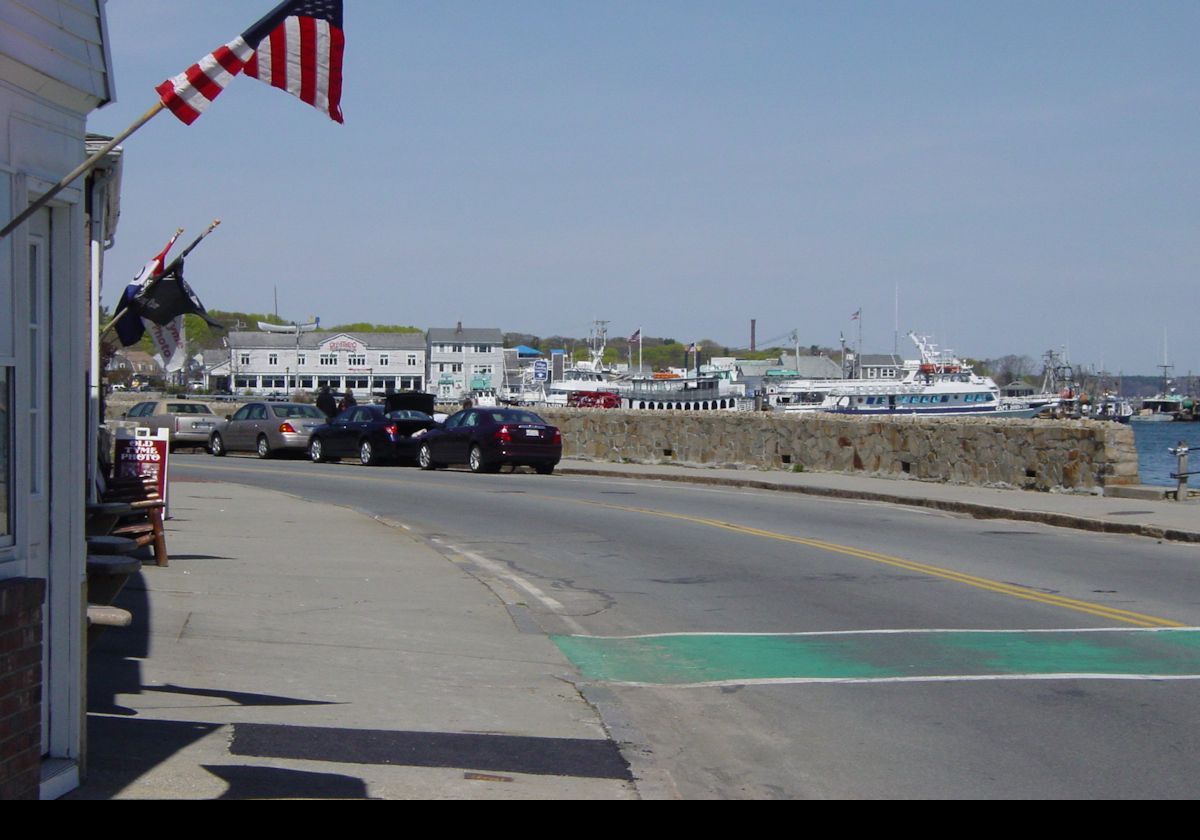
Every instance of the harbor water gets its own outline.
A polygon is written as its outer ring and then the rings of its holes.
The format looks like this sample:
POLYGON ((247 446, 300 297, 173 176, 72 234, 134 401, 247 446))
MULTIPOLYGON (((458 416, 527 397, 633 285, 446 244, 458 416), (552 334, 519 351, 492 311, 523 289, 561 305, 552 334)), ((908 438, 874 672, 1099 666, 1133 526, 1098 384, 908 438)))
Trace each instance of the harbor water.
MULTIPOLYGON (((1177 458, 1167 450, 1178 445, 1180 441, 1186 442, 1193 451, 1189 456, 1189 470, 1200 470, 1200 423, 1180 422, 1132 422, 1139 464, 1139 475, 1142 484, 1174 487, 1177 481, 1170 475, 1177 470, 1177 458)), ((1200 475, 1189 479, 1190 484, 1200 487, 1200 475)))

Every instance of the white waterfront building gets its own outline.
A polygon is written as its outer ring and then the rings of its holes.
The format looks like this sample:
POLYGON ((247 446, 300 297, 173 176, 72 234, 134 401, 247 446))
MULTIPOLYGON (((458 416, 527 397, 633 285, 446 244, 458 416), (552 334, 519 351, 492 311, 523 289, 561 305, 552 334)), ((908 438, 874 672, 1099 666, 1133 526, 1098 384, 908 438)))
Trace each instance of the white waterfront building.
POLYGON ((505 359, 503 347, 503 334, 499 328, 464 328, 460 321, 454 328, 429 328, 427 335, 428 358, 429 362, 428 379, 431 391, 441 400, 456 401, 469 394, 497 394, 505 381, 505 359))
POLYGON ((233 331, 227 336, 228 358, 206 371, 206 386, 215 389, 228 388, 237 394, 250 395, 287 394, 298 390, 315 391, 326 385, 338 392, 348 389, 363 393, 385 393, 391 391, 426 391, 426 339, 421 333, 363 332, 314 332, 294 334, 247 331, 233 331))

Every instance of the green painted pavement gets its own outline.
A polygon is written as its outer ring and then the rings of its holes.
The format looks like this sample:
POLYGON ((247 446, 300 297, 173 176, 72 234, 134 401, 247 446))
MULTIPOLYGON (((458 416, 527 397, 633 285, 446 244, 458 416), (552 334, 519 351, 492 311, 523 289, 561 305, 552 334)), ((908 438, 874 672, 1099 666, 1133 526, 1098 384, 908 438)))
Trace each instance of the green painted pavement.
POLYGON ((1200 676, 1200 629, 1145 631, 930 631, 839 634, 688 634, 615 638, 580 636, 552 636, 553 640, 588 680, 663 685, 779 680, 884 680, 930 678, 972 678, 1082 674, 1115 676, 1162 677, 1200 676))

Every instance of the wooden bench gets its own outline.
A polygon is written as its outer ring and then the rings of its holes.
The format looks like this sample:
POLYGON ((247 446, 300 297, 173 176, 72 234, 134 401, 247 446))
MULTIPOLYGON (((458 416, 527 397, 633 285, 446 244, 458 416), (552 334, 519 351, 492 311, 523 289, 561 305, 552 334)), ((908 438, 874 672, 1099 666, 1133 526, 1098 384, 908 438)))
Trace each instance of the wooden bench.
POLYGON ((87 646, 89 650, 93 647, 105 629, 109 627, 128 627, 132 622, 132 616, 129 611, 109 605, 103 605, 87 604, 87 646))
POLYGON ((127 551, 136 548, 134 541, 116 537, 88 537, 89 551, 101 550, 108 553, 89 553, 86 563, 87 579, 87 643, 89 650, 94 645, 106 627, 128 627, 132 620, 131 614, 126 610, 113 606, 113 602, 131 575, 140 571, 142 564, 141 559, 116 550, 121 548, 120 543, 127 543, 127 551))
POLYGON ((153 479, 134 477, 130 478, 109 478, 100 493, 102 503, 121 503, 129 505, 130 513, 116 517, 108 535, 125 537, 134 540, 139 547, 152 545, 156 566, 167 566, 169 561, 163 525, 164 500, 159 496, 153 479))

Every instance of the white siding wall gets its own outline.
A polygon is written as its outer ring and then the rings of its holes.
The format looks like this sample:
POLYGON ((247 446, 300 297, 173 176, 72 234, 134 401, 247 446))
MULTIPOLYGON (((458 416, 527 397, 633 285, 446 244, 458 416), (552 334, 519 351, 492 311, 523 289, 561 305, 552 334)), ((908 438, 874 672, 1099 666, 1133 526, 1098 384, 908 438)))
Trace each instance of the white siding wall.
POLYGON ((113 97, 103 32, 103 20, 96 0, 2 0, 0 8, 0 77, 31 90, 37 90, 42 98, 57 105, 84 113, 113 97))
MULTIPOLYGON (((9 406, 14 454, 14 533, 7 546, 0 539, 0 577, 19 576, 45 577, 48 581, 44 636, 49 653, 42 698, 49 710, 44 746, 50 757, 72 759, 80 757, 85 687, 81 681, 83 632, 85 443, 87 435, 88 306, 84 217, 80 188, 62 190, 45 212, 16 230, 0 245, 0 363, 14 372, 13 400, 9 406), (49 248, 51 271, 47 282, 37 284, 43 317, 37 331, 46 369, 40 372, 51 385, 46 404, 33 411, 30 398, 36 383, 31 367, 30 283, 31 226, 35 222, 50 232, 40 241, 49 248), (35 464, 47 481, 41 495, 28 492, 35 464), (40 416, 46 434, 38 435, 31 424, 40 416)), ((91 109, 111 98, 101 5, 95 0, 0 0, 0 220, 7 221, 84 159, 86 118, 91 109)))

